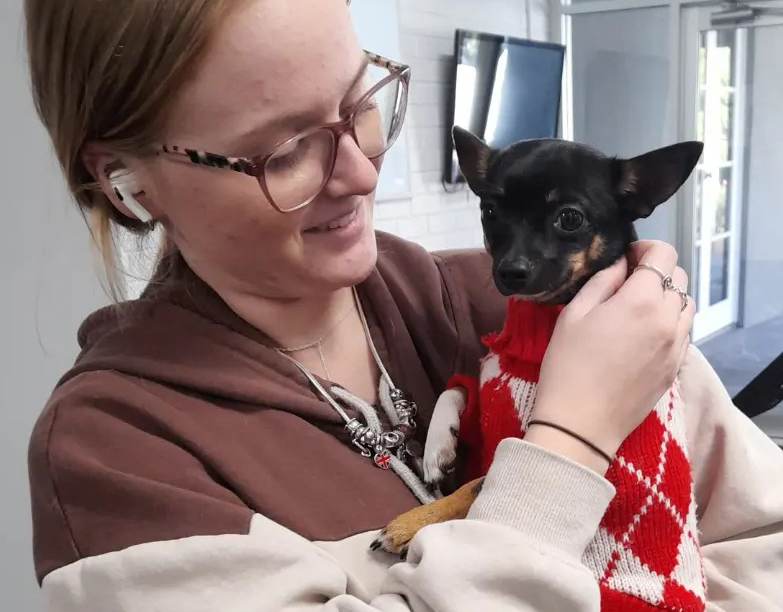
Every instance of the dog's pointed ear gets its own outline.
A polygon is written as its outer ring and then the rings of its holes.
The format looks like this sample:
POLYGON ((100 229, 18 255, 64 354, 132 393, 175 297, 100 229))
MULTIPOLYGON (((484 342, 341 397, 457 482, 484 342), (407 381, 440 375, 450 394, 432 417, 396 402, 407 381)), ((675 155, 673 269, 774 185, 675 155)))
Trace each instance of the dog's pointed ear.
POLYGON ((652 151, 632 159, 618 159, 613 161, 615 186, 619 199, 632 220, 648 217, 658 206, 671 198, 688 178, 701 157, 704 146, 702 142, 685 142, 652 151))
POLYGON ((479 138, 468 131, 458 126, 454 126, 452 130, 453 139, 460 168, 471 190, 475 193, 480 193, 486 185, 487 172, 492 152, 492 148, 479 138))

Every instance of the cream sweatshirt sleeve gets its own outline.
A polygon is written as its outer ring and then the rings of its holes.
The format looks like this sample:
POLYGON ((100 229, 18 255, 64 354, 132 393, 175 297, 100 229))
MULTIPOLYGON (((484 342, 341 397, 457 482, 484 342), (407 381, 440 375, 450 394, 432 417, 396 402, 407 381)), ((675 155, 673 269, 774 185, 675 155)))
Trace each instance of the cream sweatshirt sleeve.
POLYGON ((682 396, 685 402, 689 453, 693 467, 701 542, 706 574, 709 612, 780 612, 783 608, 783 452, 757 427, 735 407, 715 372, 700 352, 693 348, 680 372, 682 396))
POLYGON ((383 554, 383 566, 375 585, 367 569, 378 562, 367 547, 375 533, 329 548, 313 543, 261 516, 254 516, 249 535, 223 535, 150 543, 80 561, 50 573, 43 581, 48 610, 63 612, 245 611, 262 612, 474 612, 481 609, 496 612, 596 612, 600 609, 597 584, 580 559, 612 497, 613 489, 606 480, 578 465, 519 440, 505 440, 469 519, 428 527, 414 539, 407 562, 397 562, 383 554))
MULTIPOLYGON (((517 439, 502 442, 485 484, 467 519, 425 528, 414 540, 406 563, 368 553, 367 546, 375 534, 361 534, 340 543, 312 543, 262 516, 254 517, 248 535, 223 535, 150 543, 80 561, 52 572, 42 582, 48 609, 64 612, 174 611, 345 612, 598 612, 600 605, 597 583, 580 560, 614 493, 612 486, 598 475, 563 458, 517 439)), ((694 470, 707 575, 709 612, 771 612, 783 609, 783 453, 733 407, 720 382, 699 352, 693 349, 681 371, 682 391, 688 413, 689 450, 694 470)))

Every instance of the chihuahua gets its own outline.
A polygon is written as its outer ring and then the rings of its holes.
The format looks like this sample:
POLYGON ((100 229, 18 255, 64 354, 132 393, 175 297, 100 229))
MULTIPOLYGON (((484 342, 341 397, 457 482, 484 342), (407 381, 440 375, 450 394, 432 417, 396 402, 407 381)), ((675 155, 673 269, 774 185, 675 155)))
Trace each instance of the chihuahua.
MULTIPOLYGON (((650 215, 661 204, 669 200, 688 178, 702 154, 703 143, 683 142, 628 159, 609 157, 585 145, 554 139, 523 141, 497 151, 464 129, 454 127, 453 138, 460 166, 470 189, 480 198, 481 218, 486 248, 491 256, 493 281, 504 296, 542 304, 568 304, 590 277, 617 261, 637 238, 633 223, 650 215)), ((371 547, 405 556, 409 542, 419 529, 430 524, 464 517, 481 489, 483 478, 477 478, 460 487, 456 492, 398 517, 387 526, 371 547)), ((457 454, 459 414, 438 414, 454 410, 454 402, 442 401, 449 391, 437 402, 425 449, 425 480, 436 485, 453 469, 457 454)))

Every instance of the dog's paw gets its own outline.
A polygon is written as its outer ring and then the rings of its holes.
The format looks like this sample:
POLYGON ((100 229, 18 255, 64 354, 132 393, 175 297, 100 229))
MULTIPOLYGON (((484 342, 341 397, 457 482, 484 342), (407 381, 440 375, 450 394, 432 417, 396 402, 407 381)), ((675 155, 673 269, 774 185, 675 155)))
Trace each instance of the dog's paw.
POLYGON ((404 558, 407 553, 410 542, 419 531, 426 526, 438 523, 453 518, 456 506, 451 499, 447 499, 416 507, 411 510, 400 515, 388 523, 370 547, 373 550, 383 550, 392 554, 399 555, 404 558))
POLYGON ((410 541, 413 535, 399 531, 390 531, 388 527, 381 531, 379 535, 370 546, 371 551, 382 550, 391 554, 397 555, 403 560, 407 559, 408 550, 410 541))
POLYGON ((410 542, 419 531, 427 526, 442 523, 446 521, 465 518, 473 501, 481 490, 483 478, 464 485, 454 493, 445 497, 425 505, 417 507, 393 519, 380 533, 370 546, 372 550, 382 550, 405 558, 410 542))
POLYGON ((466 398, 464 393, 461 389, 453 388, 442 393, 435 405, 427 436, 423 460, 423 468, 425 481, 429 484, 439 484, 454 468, 457 456, 457 444, 461 414, 465 407, 466 398))
POLYGON ((442 434, 438 440, 432 440, 428 438, 423 459, 423 467, 424 479, 427 484, 436 485, 442 482, 454 469, 457 457, 457 441, 458 431, 452 427, 442 434))

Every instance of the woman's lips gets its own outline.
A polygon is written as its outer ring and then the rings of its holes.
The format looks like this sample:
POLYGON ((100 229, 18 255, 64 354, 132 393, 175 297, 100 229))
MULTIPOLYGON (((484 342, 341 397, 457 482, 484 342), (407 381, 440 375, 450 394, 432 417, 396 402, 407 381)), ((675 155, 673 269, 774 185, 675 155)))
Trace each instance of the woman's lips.
POLYGON ((344 228, 356 219, 358 215, 358 209, 354 209, 347 213, 333 219, 307 229, 304 231, 311 232, 319 232, 330 231, 344 228))

